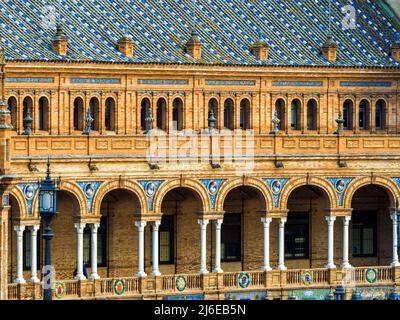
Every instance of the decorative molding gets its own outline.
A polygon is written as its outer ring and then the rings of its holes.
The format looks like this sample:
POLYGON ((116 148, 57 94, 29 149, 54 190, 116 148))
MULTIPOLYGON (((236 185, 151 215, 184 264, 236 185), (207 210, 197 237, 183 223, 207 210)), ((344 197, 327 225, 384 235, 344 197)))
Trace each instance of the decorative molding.
POLYGON ((327 178, 327 179, 333 186, 336 191, 338 198, 338 205, 341 206, 343 205, 344 195, 345 192, 349 184, 353 179, 354 178, 345 177, 343 178, 327 178))
POLYGON ((189 80, 183 79, 138 79, 138 84, 151 85, 187 85, 189 84, 189 80))
POLYGON ((79 84, 121 84, 121 79, 119 78, 70 78, 70 83, 79 84))
POLYGON ((254 80, 205 80, 205 85, 229 85, 236 86, 234 85, 241 86, 254 86, 256 85, 256 81, 254 80))
POLYGON ((210 205, 211 209, 215 209, 215 203, 217 196, 222 184, 227 180, 225 179, 200 179, 200 182, 206 187, 210 200, 210 205))
POLYGON ((104 181, 83 181, 79 182, 79 180, 77 183, 82 190, 86 197, 87 201, 88 213, 92 213, 93 209, 93 200, 100 186, 103 182, 104 181))
POLYGON ((28 215, 32 215, 32 208, 34 199, 39 188, 39 184, 36 182, 29 182, 27 183, 19 183, 18 182, 17 187, 19 187, 23 194, 27 205, 27 211, 28 215))
POLYGON ((270 189, 273 196, 274 203, 274 207, 278 209, 281 193, 284 187, 289 180, 288 178, 280 178, 274 179, 276 178, 263 178, 263 180, 267 185, 270 189))
POLYGON ((139 180, 138 182, 141 186, 145 192, 146 195, 148 199, 148 202, 149 210, 153 210, 153 208, 154 198, 157 191, 160 186, 164 181, 165 180, 139 180))
POLYGON ((353 82, 341 81, 340 84, 341 87, 391 87, 393 83, 389 82, 353 82))
POLYGON ((38 83, 54 83, 54 78, 52 77, 7 77, 6 80, 6 82, 22 83, 33 83, 31 82, 38 83))
POLYGON ((320 87, 323 85, 322 81, 273 81, 272 84, 272 86, 294 86, 298 87, 303 86, 310 87, 308 86, 315 87, 320 87))

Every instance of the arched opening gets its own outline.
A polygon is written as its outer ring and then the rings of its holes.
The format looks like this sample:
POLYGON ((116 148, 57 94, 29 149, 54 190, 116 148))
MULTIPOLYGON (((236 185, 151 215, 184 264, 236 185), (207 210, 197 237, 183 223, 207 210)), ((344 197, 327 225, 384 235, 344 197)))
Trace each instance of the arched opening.
POLYGON ((392 259, 392 222, 390 216, 390 211, 391 203, 395 203, 389 198, 393 196, 387 190, 380 186, 376 185, 367 185, 360 188, 354 193, 351 204, 353 210, 350 225, 350 236, 349 240, 350 244, 350 264, 354 266, 389 265, 392 259))
POLYGON ((301 103, 298 99, 294 99, 291 104, 291 129, 294 130, 301 130, 301 103))
MULTIPOLYGON (((198 273, 200 269, 200 228, 197 222, 199 218, 198 213, 203 211, 202 201, 198 193, 188 188, 181 187, 173 189, 166 193, 162 201, 161 210, 163 214, 159 231, 159 260, 160 270, 162 274, 167 274, 198 273)), ((212 226, 208 223, 207 230, 207 242, 211 241, 212 236, 211 232, 212 226)), ((207 266, 211 265, 211 252, 207 245, 207 266)))
POLYGON ((90 99, 89 108, 90 106, 90 113, 93 120, 91 128, 94 131, 99 131, 100 119, 100 111, 99 102, 98 98, 94 97, 90 99))
POLYGON ((375 126, 377 130, 382 130, 386 129, 386 116, 387 112, 386 103, 383 99, 379 99, 376 103, 375 120, 375 126))
POLYGON ((234 103, 232 99, 229 98, 225 100, 224 105, 224 128, 232 130, 234 130, 234 103))
POLYGON ((183 101, 179 98, 175 98, 173 101, 173 120, 172 118, 173 124, 172 123, 173 130, 175 130, 179 131, 183 130, 183 101))
MULTIPOLYGON (((27 123, 26 118, 28 114, 28 111, 29 109, 30 117, 33 118, 33 101, 31 97, 25 97, 23 101, 23 129, 26 130, 27 128, 27 123)), ((32 125, 31 128, 32 130, 32 125)), ((33 125, 33 122, 32 123, 33 125)))
POLYGON ((263 239, 262 226, 259 213, 260 210, 265 210, 265 202, 263 194, 256 188, 248 186, 241 186, 233 189, 226 195, 223 208, 225 212, 221 230, 221 254, 222 268, 225 272, 234 271, 259 269, 263 263, 263 239))
POLYGON ((279 130, 285 130, 285 119, 286 115, 285 108, 285 101, 281 98, 277 100, 275 104, 275 111, 277 112, 277 116, 280 122, 279 122, 278 126, 279 130))
POLYGON ((141 102, 141 114, 140 112, 141 119, 141 130, 147 130, 146 119, 148 116, 150 111, 151 105, 150 101, 148 98, 144 98, 141 102))
MULTIPOLYGON (((324 217, 329 214, 326 209, 330 207, 329 198, 326 192, 319 187, 308 185, 304 185, 295 189, 290 193, 287 204, 288 212, 287 221, 285 224, 285 263, 288 268, 312 268, 325 267, 327 260, 327 224, 324 217)), ((340 258, 341 254, 340 249, 334 257, 340 258)), ((336 225, 335 229, 341 230, 336 225)))
POLYGON ((359 129, 362 130, 367 130, 371 127, 369 125, 370 123, 370 106, 369 102, 365 99, 364 99, 360 102, 359 107, 359 129))
POLYGON ((353 101, 349 99, 348 99, 344 102, 343 107, 343 129, 348 130, 353 130, 353 101))
POLYGON ((216 118, 215 126, 216 130, 219 126, 218 125, 219 123, 218 118, 219 120, 218 104, 217 100, 214 98, 213 98, 209 100, 208 105, 208 119, 211 115, 211 111, 213 113, 215 120, 216 118))
POLYGON ((159 98, 157 101, 157 129, 164 130, 165 132, 166 128, 167 118, 167 113, 166 100, 163 98, 159 98))
POLYGON ((317 130, 317 126, 318 112, 317 104, 316 100, 312 99, 310 99, 307 104, 307 130, 317 130))
POLYGON ((17 99, 14 97, 10 97, 8 100, 8 109, 10 112, 11 122, 12 127, 13 125, 13 130, 17 130, 17 122, 18 108, 17 99))
POLYGON ((83 131, 84 127, 84 103, 82 98, 79 97, 74 100, 74 104, 73 121, 74 130, 83 131))
MULTIPOLYGON (((141 211, 140 203, 136 194, 126 189, 115 189, 108 192, 103 198, 101 202, 100 209, 101 217, 98 232, 97 253, 98 273, 100 277, 130 277, 134 275, 138 269, 138 230, 135 226, 134 221, 134 214, 138 215, 141 211)), ((84 259, 89 266, 91 265, 91 258, 92 246, 90 242, 90 237, 91 231, 88 227, 84 232, 84 259)), ((151 252, 151 249, 146 248, 145 252, 151 252)), ((146 243, 146 246, 150 246, 151 241, 146 243)))
POLYGON ((39 100, 38 120, 39 130, 46 131, 50 130, 49 129, 49 114, 50 116, 49 109, 49 102, 47 98, 45 97, 41 97, 39 100))
POLYGON ((240 103, 240 127, 242 130, 246 130, 250 129, 250 120, 251 114, 250 101, 247 99, 242 99, 240 103))
POLYGON ((115 131, 115 101, 114 99, 110 97, 111 98, 107 98, 105 102, 105 130, 108 131, 115 131))

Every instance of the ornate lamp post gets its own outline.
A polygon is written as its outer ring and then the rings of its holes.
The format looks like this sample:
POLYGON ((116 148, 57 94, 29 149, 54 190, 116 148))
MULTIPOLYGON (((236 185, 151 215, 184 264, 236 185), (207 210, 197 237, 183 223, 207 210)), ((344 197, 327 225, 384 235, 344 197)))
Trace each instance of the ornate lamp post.
POLYGON ((53 273, 52 275, 51 254, 51 240, 53 237, 51 226, 51 220, 55 215, 57 211, 57 189, 54 181, 50 176, 50 161, 48 157, 47 168, 47 175, 45 179, 41 181, 39 189, 39 209, 40 215, 43 220, 44 224, 44 230, 43 237, 45 241, 45 269, 43 289, 43 300, 52 300, 52 291, 51 284, 53 273))

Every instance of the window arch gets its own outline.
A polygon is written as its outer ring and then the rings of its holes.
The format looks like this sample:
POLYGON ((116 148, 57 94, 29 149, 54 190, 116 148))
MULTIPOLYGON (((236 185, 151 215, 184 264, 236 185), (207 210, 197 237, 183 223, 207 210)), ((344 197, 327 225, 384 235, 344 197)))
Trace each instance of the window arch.
POLYGON ((181 99, 180 98, 176 98, 173 102, 173 120, 172 118, 173 124, 173 129, 176 130, 180 131, 183 130, 183 103, 181 99))
POLYGON ((115 131, 115 100, 112 98, 110 97, 106 99, 105 106, 105 130, 110 131, 115 131))
POLYGON ((291 129, 296 130, 301 130, 301 103, 299 99, 294 99, 291 104, 291 129))
POLYGON ((343 107, 343 128, 347 130, 353 130, 353 101, 349 99, 348 99, 344 102, 343 107))
POLYGON ((73 122, 74 130, 76 130, 83 131, 84 127, 84 103, 82 98, 79 97, 74 100, 74 105, 73 122))
POLYGON ((224 127, 231 130, 234 130, 234 103, 232 99, 229 98, 225 100, 224 105, 224 127))
POLYGON ((159 98, 157 101, 157 129, 164 130, 166 130, 167 117, 166 114, 167 109, 166 105, 166 100, 163 98, 159 98))
POLYGON ((209 100, 208 105, 208 116, 207 121, 211 114, 211 111, 213 111, 214 118, 216 119, 215 128, 218 128, 218 121, 219 117, 218 110, 218 103, 216 99, 214 98, 213 98, 209 100))
POLYGON ((39 100, 38 119, 39 130, 46 131, 50 130, 49 129, 49 102, 47 98, 45 97, 41 97, 39 100))
POLYGON ((307 104, 307 130, 317 130, 317 108, 317 104, 316 100, 312 99, 310 99, 307 104))
POLYGON ((283 99, 279 98, 276 102, 275 105, 275 109, 277 113, 277 116, 280 121, 278 125, 279 130, 285 130, 285 102, 283 99))
POLYGON ((375 125, 376 129, 381 130, 387 129, 386 128, 386 103, 383 99, 379 99, 376 103, 375 118, 375 125))
POLYGON ((95 97, 94 97, 90 99, 90 103, 89 104, 91 116, 93 119, 92 125, 91 128, 94 131, 99 131, 99 126, 100 124, 99 119, 100 111, 99 104, 99 100, 95 97))
MULTIPOLYGON (((28 109, 29 109, 30 115, 32 118, 33 105, 33 101, 31 97, 25 97, 23 101, 23 129, 26 130, 27 126, 25 119, 26 118, 28 113, 28 109)), ((32 130, 32 127, 31 128, 32 130)))
POLYGON ((16 130, 17 128, 17 109, 18 111, 17 103, 17 99, 14 97, 10 97, 8 100, 8 110, 10 111, 11 121, 11 125, 13 126, 13 130, 16 130))
POLYGON ((242 99, 240 103, 240 128, 244 130, 250 129, 250 117, 251 113, 250 112, 250 101, 247 99, 242 99))
POLYGON ((141 129, 143 130, 147 130, 146 125, 146 119, 148 115, 150 109, 151 103, 150 105, 150 100, 147 98, 143 98, 141 102, 141 129))
POLYGON ((370 121, 369 122, 370 116, 370 106, 369 102, 365 99, 364 99, 360 102, 359 107, 359 129, 362 130, 368 130, 370 121))

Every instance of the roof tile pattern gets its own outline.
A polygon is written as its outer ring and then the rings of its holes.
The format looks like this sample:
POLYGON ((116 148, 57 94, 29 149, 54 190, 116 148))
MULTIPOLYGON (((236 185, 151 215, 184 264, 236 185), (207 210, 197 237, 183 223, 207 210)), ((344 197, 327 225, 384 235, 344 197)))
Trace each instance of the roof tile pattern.
MULTIPOLYGON (((147 62, 158 63, 213 63, 233 65, 251 65, 328 66, 332 64, 321 55, 321 48, 328 32, 329 0, 197 0, 196 14, 193 13, 192 0, 8 0, 0 0, 0 16, 1 42, 5 47, 7 60, 58 60, 141 63, 147 62), (52 24, 48 24, 49 14, 58 12, 60 21, 69 40, 69 51, 66 57, 57 55, 51 48, 51 39, 55 32, 54 19, 52 24), (185 53, 185 44, 189 38, 193 26, 195 24, 203 45, 202 61, 195 60, 185 53), (129 58, 118 52, 116 44, 123 34, 127 26, 135 44, 135 57, 129 58), (250 46, 261 37, 270 45, 268 61, 258 61, 250 51, 250 46)), ((332 0, 332 28, 333 40, 338 46, 337 66, 385 67, 400 67, 399 63, 390 58, 390 47, 395 41, 398 32, 385 15, 379 11, 372 0, 332 0), (349 4, 355 8, 356 16, 355 28, 346 28, 346 13, 341 10, 349 4)))

